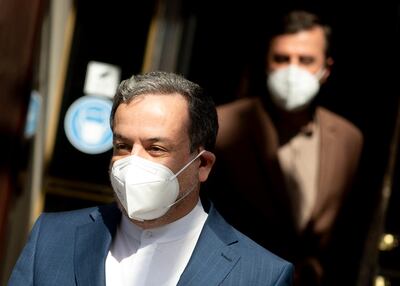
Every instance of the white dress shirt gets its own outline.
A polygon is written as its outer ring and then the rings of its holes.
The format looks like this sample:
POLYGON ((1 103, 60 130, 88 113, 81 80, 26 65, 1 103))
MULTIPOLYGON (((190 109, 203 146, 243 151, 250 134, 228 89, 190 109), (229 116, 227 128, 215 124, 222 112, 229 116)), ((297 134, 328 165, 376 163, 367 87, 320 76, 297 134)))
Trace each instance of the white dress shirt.
POLYGON ((320 132, 317 121, 311 123, 278 150, 278 157, 283 171, 290 196, 296 219, 298 230, 303 231, 309 221, 316 202, 317 192, 318 164, 319 160, 320 132))
POLYGON ((148 285, 146 286, 176 285, 188 262, 194 249, 208 215, 199 201, 195 208, 188 214, 184 217, 170 224, 161 227, 143 230, 134 224, 123 214, 121 222, 117 229, 116 234, 111 244, 109 252, 106 259, 106 286, 131 286, 148 285))

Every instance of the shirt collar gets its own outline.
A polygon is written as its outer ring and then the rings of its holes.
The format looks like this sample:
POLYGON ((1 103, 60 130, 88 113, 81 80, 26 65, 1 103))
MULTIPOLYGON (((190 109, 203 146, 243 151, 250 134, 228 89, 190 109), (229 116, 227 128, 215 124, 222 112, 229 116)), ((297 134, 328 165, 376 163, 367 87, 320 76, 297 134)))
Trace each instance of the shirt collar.
POLYGON ((185 216, 169 224, 160 227, 148 229, 143 229, 132 223, 126 215, 122 215, 120 230, 133 240, 139 241, 141 246, 153 243, 163 243, 181 239, 182 238, 189 235, 197 230, 204 225, 204 223, 208 216, 203 207, 200 200, 199 200, 195 207, 185 216))

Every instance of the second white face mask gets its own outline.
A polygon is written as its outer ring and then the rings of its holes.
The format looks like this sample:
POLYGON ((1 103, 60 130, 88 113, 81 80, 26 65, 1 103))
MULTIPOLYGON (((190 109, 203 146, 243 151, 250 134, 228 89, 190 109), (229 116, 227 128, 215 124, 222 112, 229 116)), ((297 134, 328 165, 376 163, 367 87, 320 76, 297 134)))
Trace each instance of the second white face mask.
POLYGON ((287 111, 297 111, 306 107, 318 93, 320 86, 319 81, 324 71, 323 69, 315 75, 306 70, 295 65, 289 65, 289 66, 282 68, 270 73, 267 80, 267 85, 270 92, 272 101, 279 107, 287 111))
POLYGON ((170 169, 165 166, 134 155, 123 158, 114 162, 110 175, 111 184, 120 202, 126 211, 129 217, 133 219, 142 221, 155 219, 163 216, 176 201, 179 194, 179 184, 176 177, 193 162, 205 151, 203 150, 193 159, 178 172, 175 175, 170 169))

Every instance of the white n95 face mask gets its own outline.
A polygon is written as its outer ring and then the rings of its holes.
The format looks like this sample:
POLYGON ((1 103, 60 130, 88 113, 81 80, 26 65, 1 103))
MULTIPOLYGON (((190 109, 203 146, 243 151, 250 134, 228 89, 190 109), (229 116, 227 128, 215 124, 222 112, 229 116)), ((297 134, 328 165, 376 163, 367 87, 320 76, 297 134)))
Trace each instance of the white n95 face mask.
POLYGON ((161 164, 153 162, 135 155, 128 156, 114 162, 110 174, 110 178, 112 186, 121 204, 131 219, 139 220, 139 221, 156 219, 164 215, 169 209, 172 206, 188 195, 194 188, 190 190, 177 200, 179 193, 179 183, 176 177, 205 152, 204 150, 188 163, 179 171, 175 174, 167 167, 161 164))
POLYGON ((318 93, 320 86, 319 81, 325 71, 322 68, 317 74, 313 74, 303 68, 301 68, 296 65, 290 65, 286 67, 278 69, 270 73, 267 80, 267 85, 270 92, 272 101, 279 107, 287 111, 299 111, 306 107, 318 93))

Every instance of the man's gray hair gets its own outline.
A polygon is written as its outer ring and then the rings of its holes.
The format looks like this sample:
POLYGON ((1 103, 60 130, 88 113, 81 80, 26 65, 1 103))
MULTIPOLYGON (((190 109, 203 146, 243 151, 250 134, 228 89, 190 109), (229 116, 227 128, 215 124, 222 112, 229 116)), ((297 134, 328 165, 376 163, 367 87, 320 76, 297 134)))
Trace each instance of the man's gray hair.
POLYGON ((128 79, 122 81, 117 90, 114 99, 110 119, 111 130, 113 129, 115 113, 119 105, 123 103, 127 104, 135 98, 139 96, 144 96, 149 94, 166 95, 170 95, 176 93, 185 97, 188 103, 189 113, 189 121, 190 119, 188 134, 191 142, 190 149, 192 153, 201 146, 208 150, 214 149, 218 128, 217 114, 214 102, 212 98, 204 93, 202 88, 197 84, 185 79, 183 76, 173 73, 157 71, 147 73, 138 75, 134 75, 128 79))

